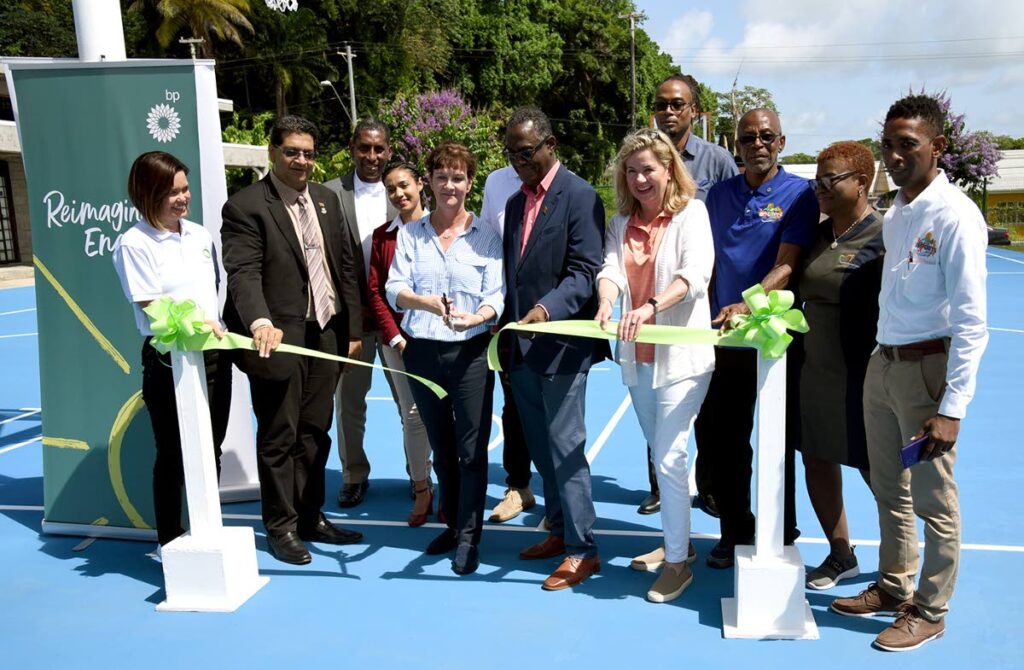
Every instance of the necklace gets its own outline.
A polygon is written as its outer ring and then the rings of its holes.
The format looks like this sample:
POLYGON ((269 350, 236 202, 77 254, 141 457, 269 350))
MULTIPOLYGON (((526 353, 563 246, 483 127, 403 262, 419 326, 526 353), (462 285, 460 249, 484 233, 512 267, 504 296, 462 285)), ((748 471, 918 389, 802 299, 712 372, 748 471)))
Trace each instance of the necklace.
POLYGON ((830 245, 830 249, 836 249, 841 241, 846 237, 847 233, 853 230, 866 218, 871 211, 871 207, 867 207, 863 213, 845 229, 840 234, 836 235, 834 224, 831 228, 833 236, 833 241, 830 245))

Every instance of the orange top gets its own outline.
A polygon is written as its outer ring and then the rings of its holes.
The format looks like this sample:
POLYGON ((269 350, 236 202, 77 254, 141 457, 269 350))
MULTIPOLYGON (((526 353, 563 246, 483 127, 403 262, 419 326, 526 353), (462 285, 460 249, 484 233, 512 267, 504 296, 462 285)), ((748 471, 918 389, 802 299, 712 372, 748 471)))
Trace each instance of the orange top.
MULTIPOLYGON (((624 234, 623 251, 625 274, 628 282, 632 309, 638 309, 655 296, 655 259, 667 226, 673 215, 663 212, 649 223, 644 223, 636 213, 631 217, 624 234)), ((635 343, 635 359, 637 363, 654 363, 655 344, 635 343)), ((654 316, 644 323, 655 323, 654 316)))
POLYGON ((520 259, 524 251, 539 213, 541 212, 542 204, 560 166, 560 160, 555 163, 536 188, 531 187, 524 183, 520 188, 526 196, 524 211, 523 228, 520 252, 520 259))

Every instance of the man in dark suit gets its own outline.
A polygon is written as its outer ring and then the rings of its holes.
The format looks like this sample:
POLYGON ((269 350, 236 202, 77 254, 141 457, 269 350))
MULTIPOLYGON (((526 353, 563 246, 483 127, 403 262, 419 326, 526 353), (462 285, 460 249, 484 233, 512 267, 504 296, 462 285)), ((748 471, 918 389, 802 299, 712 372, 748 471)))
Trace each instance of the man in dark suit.
MULTIPOLYGON (((506 155, 523 182, 522 191, 509 199, 506 207, 504 243, 506 302, 503 318, 524 324, 569 319, 592 319, 598 309, 594 281, 603 260, 604 207, 593 187, 561 165, 555 154, 556 140, 547 117, 538 108, 522 107, 511 115, 505 137, 506 155)), ((578 584, 601 569, 593 531, 596 516, 592 498, 589 466, 585 454, 584 406, 587 375, 592 364, 608 356, 608 343, 599 340, 542 336, 513 338, 506 363, 531 455, 543 480, 546 516, 552 526, 548 538, 520 552, 521 559, 542 559, 569 554, 543 584, 544 590, 559 590, 578 584)))
POLYGON ((253 407, 257 420, 257 452, 264 524, 271 553, 284 563, 307 564, 312 559, 303 541, 347 544, 361 541, 361 533, 335 528, 320 511, 324 501, 324 472, 331 442, 328 433, 333 418, 332 397, 341 370, 337 362, 273 352, 282 342, 334 354, 360 355, 361 320, 356 261, 347 237, 342 234, 336 196, 321 185, 307 182, 316 156, 317 126, 297 116, 285 116, 274 122, 269 150, 273 169, 265 178, 230 197, 223 208, 221 236, 229 290, 223 318, 233 332, 252 334, 256 351, 242 353, 238 366, 249 375, 253 407))
MULTIPOLYGON (((350 149, 355 168, 353 172, 324 184, 338 195, 341 209, 343 234, 347 236, 356 258, 358 271, 358 289, 362 307, 363 328, 361 360, 372 364, 378 352, 383 361, 382 346, 393 344, 381 341, 380 330, 369 308, 367 285, 372 234, 377 227, 394 219, 398 212, 387 198, 382 179, 383 169, 391 154, 388 129, 378 119, 362 119, 354 128, 350 149)), ((336 400, 337 419, 339 424, 338 449, 342 467, 343 485, 338 496, 338 504, 344 508, 355 507, 363 501, 369 482, 370 464, 364 448, 364 442, 367 408, 366 397, 371 387, 373 369, 361 366, 351 366, 343 373, 337 389, 336 400)), ((400 416, 402 415, 396 392, 389 375, 385 373, 400 416)))

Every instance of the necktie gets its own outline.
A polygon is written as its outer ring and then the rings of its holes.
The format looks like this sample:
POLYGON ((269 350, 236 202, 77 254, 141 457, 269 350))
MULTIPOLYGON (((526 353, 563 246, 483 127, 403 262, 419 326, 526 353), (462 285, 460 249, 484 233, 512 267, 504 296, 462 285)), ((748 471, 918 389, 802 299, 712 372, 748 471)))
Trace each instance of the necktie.
POLYGON ((314 311, 318 323, 323 330, 335 313, 333 302, 330 298, 330 291, 323 260, 323 251, 316 234, 314 216, 306 204, 306 196, 300 195, 297 200, 305 257, 311 285, 314 311))

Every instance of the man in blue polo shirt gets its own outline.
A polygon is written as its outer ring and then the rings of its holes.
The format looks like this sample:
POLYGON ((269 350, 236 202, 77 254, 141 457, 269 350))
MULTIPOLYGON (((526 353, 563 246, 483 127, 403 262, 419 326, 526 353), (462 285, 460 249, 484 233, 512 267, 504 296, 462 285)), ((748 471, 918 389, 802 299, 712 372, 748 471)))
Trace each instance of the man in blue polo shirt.
MULTIPOLYGON (((768 108, 748 111, 739 121, 737 141, 746 172, 713 186, 706 200, 716 252, 711 305, 714 325, 725 325, 733 314, 749 313, 741 297, 742 291, 759 282, 768 290, 786 288, 805 248, 811 243, 820 213, 810 182, 787 172, 776 161, 786 143, 778 116, 768 108)), ((752 452, 750 441, 756 397, 757 352, 751 349, 717 348, 716 364, 709 390, 695 425, 695 436, 703 458, 710 457, 712 491, 720 513, 721 539, 706 559, 708 566, 725 569, 733 565, 735 545, 752 543, 755 523, 750 507, 752 452)), ((795 521, 792 440, 787 436, 785 539, 790 544, 798 534, 795 521)))

